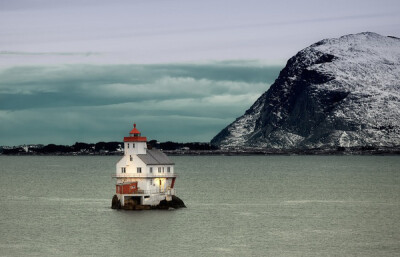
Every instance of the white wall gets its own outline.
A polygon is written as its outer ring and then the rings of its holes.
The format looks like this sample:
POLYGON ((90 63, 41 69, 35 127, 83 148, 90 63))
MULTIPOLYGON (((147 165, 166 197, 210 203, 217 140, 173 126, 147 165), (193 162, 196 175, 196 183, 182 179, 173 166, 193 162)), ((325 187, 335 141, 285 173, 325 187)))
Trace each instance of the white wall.
MULTIPOLYGON (((125 142, 125 155, 117 162, 116 167, 116 175, 124 175, 135 174, 144 176, 151 175, 155 176, 160 175, 174 174, 174 165, 151 165, 147 166, 137 155, 142 153, 142 152, 146 153, 146 142, 129 142, 130 146, 129 149, 127 146, 128 142, 125 142), (122 167, 125 167, 126 171, 125 173, 120 172, 122 167), (137 168, 141 166, 141 173, 137 173, 137 168), (150 172, 150 167, 154 168, 151 174, 150 172), (161 168, 161 173, 157 172, 159 167, 161 168), (170 173, 168 173, 167 167, 170 167, 170 173), (135 147, 131 146, 135 143, 135 147)), ((146 205, 157 205, 161 200, 165 199, 165 195, 159 195, 154 193, 159 192, 160 188, 160 180, 161 182, 161 192, 167 192, 167 189, 171 187, 172 182, 172 178, 148 178, 144 177, 142 178, 138 177, 134 178, 126 177, 119 177, 116 184, 134 182, 138 182, 138 188, 145 191, 145 194, 150 194, 149 198, 142 198, 142 203, 146 205), (149 193, 153 193, 152 195, 149 193)), ((122 195, 117 195, 121 199, 122 195)))
POLYGON ((127 155, 142 154, 146 154, 147 144, 146 142, 124 142, 124 154, 127 155))

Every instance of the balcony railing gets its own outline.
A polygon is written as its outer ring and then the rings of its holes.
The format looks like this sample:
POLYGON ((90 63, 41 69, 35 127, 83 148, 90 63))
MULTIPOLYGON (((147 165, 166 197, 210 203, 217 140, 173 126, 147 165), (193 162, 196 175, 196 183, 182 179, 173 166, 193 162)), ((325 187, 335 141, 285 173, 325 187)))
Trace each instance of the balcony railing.
POLYGON ((114 178, 171 178, 176 177, 179 175, 176 173, 167 173, 169 172, 162 173, 155 172, 151 173, 122 173, 112 174, 110 175, 114 178))
MULTIPOLYGON (((163 189, 143 190, 139 189, 130 195, 143 195, 142 194, 146 195, 157 194, 168 195, 172 195, 176 194, 176 192, 175 188, 170 188, 172 189, 163 189)), ((127 194, 123 193, 126 195, 129 195, 131 194, 127 194)))

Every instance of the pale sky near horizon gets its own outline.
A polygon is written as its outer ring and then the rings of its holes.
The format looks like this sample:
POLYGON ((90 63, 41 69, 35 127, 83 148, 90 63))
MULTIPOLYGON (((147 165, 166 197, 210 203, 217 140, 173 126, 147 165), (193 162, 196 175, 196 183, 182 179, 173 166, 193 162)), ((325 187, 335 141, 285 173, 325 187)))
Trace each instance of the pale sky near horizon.
POLYGON ((0 0, 0 145, 14 145, 28 143, 50 143, 71 144, 77 141, 90 142, 120 140, 130 129, 133 122, 138 123, 138 128, 151 139, 181 141, 208 141, 223 128, 245 112, 251 105, 272 83, 287 60, 303 48, 322 39, 367 31, 400 37, 400 1, 387 0, 375 1, 368 0, 360 1, 251 1, 222 0, 184 1, 133 1, 73 0, 68 1, 40 0, 0 0))

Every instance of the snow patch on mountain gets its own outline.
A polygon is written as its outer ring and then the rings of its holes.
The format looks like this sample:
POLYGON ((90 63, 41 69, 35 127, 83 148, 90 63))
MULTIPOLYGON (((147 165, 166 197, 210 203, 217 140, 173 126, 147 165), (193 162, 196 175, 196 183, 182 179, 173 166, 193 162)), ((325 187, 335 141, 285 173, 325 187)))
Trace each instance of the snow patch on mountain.
POLYGON ((261 96, 246 113, 224 129, 211 142, 223 148, 240 147, 295 148, 332 147, 381 146, 400 146, 400 39, 382 36, 375 33, 366 32, 357 34, 348 35, 338 38, 322 40, 302 50, 289 60, 286 66, 270 89, 261 96))

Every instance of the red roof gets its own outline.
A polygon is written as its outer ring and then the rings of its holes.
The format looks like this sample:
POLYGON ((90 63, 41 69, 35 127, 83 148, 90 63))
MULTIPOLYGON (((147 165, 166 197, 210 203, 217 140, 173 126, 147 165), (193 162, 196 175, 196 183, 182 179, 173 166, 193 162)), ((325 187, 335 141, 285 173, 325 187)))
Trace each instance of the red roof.
POLYGON ((147 142, 147 138, 145 137, 133 136, 129 136, 131 137, 124 137, 124 142, 147 142))
POLYGON ((141 137, 140 132, 137 128, 136 130, 136 124, 134 124, 134 128, 131 130, 130 135, 129 137, 124 137, 124 142, 147 142, 147 138, 145 137, 141 137))
POLYGON ((134 124, 134 128, 131 130, 130 134, 140 134, 140 132, 137 128, 136 130, 136 124, 134 124))

